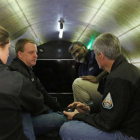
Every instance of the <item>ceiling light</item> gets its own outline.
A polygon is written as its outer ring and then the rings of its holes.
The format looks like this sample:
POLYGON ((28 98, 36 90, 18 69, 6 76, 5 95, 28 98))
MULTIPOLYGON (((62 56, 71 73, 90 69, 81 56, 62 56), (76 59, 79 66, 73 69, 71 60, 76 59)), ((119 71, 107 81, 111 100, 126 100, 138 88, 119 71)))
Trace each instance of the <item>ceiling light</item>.
POLYGON ((59 38, 62 38, 63 36, 63 25, 64 21, 62 17, 59 22, 60 22, 59 33, 59 38))
POLYGON ((63 29, 59 29, 59 38, 62 38, 63 36, 63 29))

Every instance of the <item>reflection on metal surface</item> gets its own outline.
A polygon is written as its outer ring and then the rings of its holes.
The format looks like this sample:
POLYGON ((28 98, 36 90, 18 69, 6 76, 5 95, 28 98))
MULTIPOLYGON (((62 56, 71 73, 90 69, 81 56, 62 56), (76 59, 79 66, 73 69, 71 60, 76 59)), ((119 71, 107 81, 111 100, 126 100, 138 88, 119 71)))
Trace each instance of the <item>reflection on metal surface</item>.
POLYGON ((140 0, 87 0, 89 1, 81 0, 59 0, 59 2, 55 0, 10 0, 0 0, 0 25, 4 26, 11 34, 11 42, 13 47, 16 41, 20 38, 28 38, 32 39, 36 41, 38 46, 50 41, 58 41, 62 40, 72 42, 78 40, 82 42, 87 46, 89 45, 91 41, 93 36, 97 36, 101 33, 110 32, 114 34, 119 37, 124 52, 130 62, 135 63, 140 62, 140 17, 140 0), (61 16, 65 19, 65 31, 64 29, 65 34, 62 39, 58 38, 58 31, 57 27, 61 16))

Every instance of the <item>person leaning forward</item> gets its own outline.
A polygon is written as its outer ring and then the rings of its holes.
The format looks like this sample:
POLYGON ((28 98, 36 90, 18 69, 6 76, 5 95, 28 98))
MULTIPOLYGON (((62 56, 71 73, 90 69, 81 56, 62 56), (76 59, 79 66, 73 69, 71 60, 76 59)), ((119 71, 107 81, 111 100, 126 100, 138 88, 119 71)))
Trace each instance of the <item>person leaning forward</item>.
POLYGON ((101 81, 102 78, 107 72, 102 71, 99 67, 95 58, 95 54, 93 50, 87 49, 87 47, 82 43, 78 41, 76 41, 71 44, 69 48, 69 51, 73 59, 75 59, 76 62, 79 63, 78 74, 79 78, 76 78, 73 83, 72 86, 73 91, 74 101, 79 101, 87 104, 91 103, 89 104, 93 103, 93 102, 98 104, 101 100, 102 96, 97 90, 98 86, 98 82, 101 81))
POLYGON ((32 70, 32 65, 33 67, 36 63, 37 57, 37 48, 35 44, 32 40, 24 38, 25 39, 19 39, 16 44, 15 47, 16 56, 10 65, 10 68, 19 72, 24 76, 26 80, 25 82, 26 88, 22 89, 24 90, 24 94, 22 94, 22 96, 19 100, 21 106, 23 111, 23 124, 25 133, 28 135, 29 139, 34 140, 32 139, 35 139, 34 133, 36 135, 46 135, 50 133, 58 132, 61 125, 65 122, 65 118, 63 114, 57 111, 62 111, 62 108, 59 103, 54 100, 51 95, 50 96, 42 85, 38 78, 36 78, 32 70), (30 124, 26 121, 30 119, 30 124))
POLYGON ((88 106, 84 104, 79 102, 75 102, 69 105, 69 107, 74 107, 76 108, 74 112, 68 112, 64 111, 64 114, 68 116, 68 119, 73 121, 65 122, 60 129, 60 135, 63 140, 71 140, 69 139, 76 140, 78 139, 83 140, 124 140, 136 140, 140 139, 140 98, 140 70, 134 65, 129 63, 121 53, 121 46, 118 38, 114 35, 110 33, 105 33, 100 35, 96 38, 94 42, 93 47, 95 53, 95 57, 100 68, 108 72, 109 73, 104 80, 104 89, 102 101, 99 107, 95 105, 97 104, 93 104, 88 106))

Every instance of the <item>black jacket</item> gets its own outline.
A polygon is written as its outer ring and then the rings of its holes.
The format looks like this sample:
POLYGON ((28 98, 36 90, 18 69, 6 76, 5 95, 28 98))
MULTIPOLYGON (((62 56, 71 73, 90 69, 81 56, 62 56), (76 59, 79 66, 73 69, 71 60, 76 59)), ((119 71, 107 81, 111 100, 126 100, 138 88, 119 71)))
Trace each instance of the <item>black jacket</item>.
POLYGON ((118 130, 124 133, 129 136, 131 136, 135 138, 140 139, 140 70, 132 64, 128 63, 126 59, 122 56, 120 56, 114 63, 111 70, 110 74, 106 77, 104 92, 102 102, 100 106, 100 110, 96 110, 97 107, 93 104, 94 105, 90 106, 92 114, 83 114, 79 113, 74 116, 73 119, 77 120, 81 120, 103 131, 109 131, 118 130))
POLYGON ((20 106, 18 102, 18 99, 20 95, 23 84, 23 77, 20 73, 11 71, 10 70, 8 67, 9 66, 4 65, 0 59, 0 140, 25 140, 25 137, 23 133, 22 118, 21 114, 21 110, 20 106))
POLYGON ((33 72, 31 67, 29 67, 18 58, 15 58, 11 64, 10 67, 10 69, 15 70, 19 72, 23 75, 24 75, 25 80, 24 85, 23 93, 19 101, 21 101, 20 102, 22 109, 29 112, 33 115, 37 115, 45 113, 48 113, 50 108, 54 111, 62 111, 62 109, 58 102, 57 102, 53 99, 51 95, 50 96, 40 82, 38 78, 36 78, 33 72))

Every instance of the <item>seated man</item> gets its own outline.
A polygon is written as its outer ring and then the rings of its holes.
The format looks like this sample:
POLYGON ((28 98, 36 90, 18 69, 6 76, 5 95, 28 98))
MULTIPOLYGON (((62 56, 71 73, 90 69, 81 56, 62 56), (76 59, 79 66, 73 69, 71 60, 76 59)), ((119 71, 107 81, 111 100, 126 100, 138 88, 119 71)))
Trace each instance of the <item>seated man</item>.
POLYGON ((78 78, 74 81, 72 86, 73 88, 74 101, 79 101, 88 104, 92 102, 94 102, 98 103, 101 101, 102 95, 97 91, 98 83, 101 79, 106 73, 100 69, 99 68, 96 60, 95 59, 95 55, 93 50, 88 50, 86 46, 82 43, 77 41, 77 42, 72 43, 70 47, 69 46, 69 51, 74 59, 77 60, 75 61, 82 64, 79 65, 78 74, 80 78, 78 78))
POLYGON ((75 140, 79 139, 80 140, 136 140, 140 139, 140 98, 140 70, 136 67, 128 62, 125 58, 121 53, 121 46, 118 38, 110 33, 105 33, 100 35, 96 38, 94 42, 93 47, 95 53, 95 57, 100 68, 101 68, 108 72, 108 76, 104 80, 104 91, 102 101, 100 105, 93 104, 88 106, 84 104, 79 102, 75 102, 69 105, 69 107, 75 107, 74 112, 64 112, 64 114, 68 116, 68 119, 73 120, 63 124, 60 130, 60 133, 62 140, 71 140, 69 139, 75 140))
POLYGON ((26 88, 23 89, 24 91, 22 95, 19 99, 19 101, 23 111, 23 125, 25 134, 29 136, 29 139, 33 140, 34 135, 29 133, 35 132, 35 135, 46 135, 55 131, 58 131, 61 125, 64 123, 65 119, 64 115, 56 112, 57 111, 62 111, 62 107, 59 104, 59 103, 54 100, 51 95, 49 95, 38 79, 35 76, 32 70, 32 65, 33 67, 36 63, 37 57, 37 49, 35 44, 34 41, 27 39, 22 39, 18 40, 15 47, 16 55, 17 56, 10 65, 11 69, 15 70, 19 72, 24 76, 26 80, 25 84, 26 88), (29 127, 29 122, 32 122, 33 126, 33 129, 30 125, 29 127), (51 108, 55 112, 50 111, 51 108), (31 121, 28 120, 30 119, 31 121))

